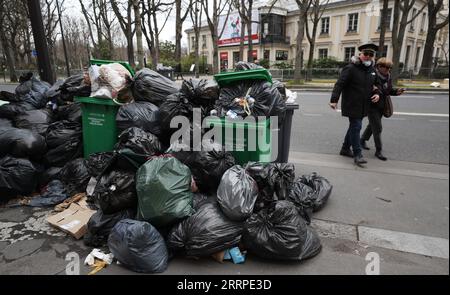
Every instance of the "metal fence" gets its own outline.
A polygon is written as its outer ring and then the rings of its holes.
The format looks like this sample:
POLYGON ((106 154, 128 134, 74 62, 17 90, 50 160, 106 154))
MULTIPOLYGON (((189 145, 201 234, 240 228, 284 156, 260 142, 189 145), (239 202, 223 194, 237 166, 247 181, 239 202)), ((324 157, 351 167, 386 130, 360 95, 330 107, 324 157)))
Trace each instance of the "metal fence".
MULTIPOLYGON (((449 67, 440 66, 428 72, 425 76, 418 73, 418 71, 410 70, 401 72, 399 78, 403 80, 425 81, 438 80, 442 80, 449 77, 449 67)), ((301 80, 305 81, 324 80, 336 80, 339 76, 341 68, 314 68, 309 71, 305 69, 301 69, 301 80)), ((294 79, 294 69, 283 69, 271 68, 270 71, 273 78, 285 82, 290 81, 294 79)), ((67 77, 66 69, 59 69, 56 71, 57 79, 63 79, 67 77)), ((0 73, 0 81, 9 82, 9 72, 5 70, 3 73, 0 73)), ((26 70, 20 69, 15 71, 18 78, 21 74, 32 71, 36 76, 38 74, 37 70, 26 70)), ((190 78, 194 76, 194 72, 182 72, 182 78, 188 77, 190 78)), ((83 73, 83 69, 71 69, 70 71, 71 75, 83 73)), ((199 75, 205 76, 204 72, 199 75)), ((176 72, 174 76, 178 76, 176 72)), ((181 79, 181 75, 177 78, 181 79)))

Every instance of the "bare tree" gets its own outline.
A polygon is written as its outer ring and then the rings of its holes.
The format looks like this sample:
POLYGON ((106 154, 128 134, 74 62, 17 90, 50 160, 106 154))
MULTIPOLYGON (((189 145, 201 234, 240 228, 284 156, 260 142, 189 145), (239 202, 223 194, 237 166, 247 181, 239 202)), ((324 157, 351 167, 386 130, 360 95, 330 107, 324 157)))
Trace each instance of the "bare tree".
POLYGON ((434 45, 438 31, 448 25, 449 21, 449 15, 440 23, 437 22, 438 15, 441 11, 444 4, 443 0, 428 0, 428 25, 426 41, 424 48, 423 58, 420 73, 423 75, 428 76, 431 74, 433 62, 433 57, 434 45))
POLYGON ((409 17, 410 12, 415 4, 416 0, 394 0, 394 4, 393 15, 394 20, 392 32, 393 59, 392 77, 394 85, 397 83, 399 74, 399 66, 400 54, 402 49, 404 36, 406 31, 407 25, 414 21, 417 17, 423 11, 426 6, 426 4, 414 14, 409 17))
POLYGON ((311 0, 296 0, 299 10, 298 29, 296 43, 295 69, 294 70, 294 83, 300 83, 302 66, 302 44, 304 36, 305 27, 305 23, 307 19, 308 12, 311 5, 311 0))
POLYGON ((193 25, 195 40, 194 46, 195 54, 195 77, 198 78, 199 76, 199 42, 201 26, 202 14, 201 4, 200 1, 194 1, 194 3, 190 11, 190 15, 193 25))
POLYGON ((379 46, 378 57, 384 56, 382 55, 387 53, 384 52, 384 50, 386 28, 390 26, 390 19, 388 19, 388 8, 389 0, 382 0, 383 2, 383 6, 381 12, 380 31, 379 46))
POLYGON ((328 4, 330 0, 312 0, 311 5, 311 9, 310 20, 313 26, 312 29, 312 33, 309 32, 309 28, 308 21, 306 21, 305 26, 306 35, 310 45, 309 51, 309 55, 307 67, 308 70, 307 75, 307 80, 311 80, 312 76, 312 69, 314 53, 318 26, 319 22, 321 19, 325 10, 326 5, 328 4))
POLYGON ((181 60, 181 47, 182 31, 182 27, 184 22, 189 14, 189 12, 191 9, 193 0, 185 1, 179 0, 175 0, 176 18, 175 31, 175 61, 179 64, 181 60))
POLYGON ((6 59, 6 63, 8 68, 10 81, 13 82, 17 82, 17 76, 15 70, 15 61, 12 50, 11 46, 12 46, 10 37, 7 30, 10 26, 9 20, 7 18, 7 11, 9 10, 7 5, 13 2, 6 0, 0 0, 0 5, 3 9, 0 9, 0 44, 3 49, 4 54, 6 59))
POLYGON ((242 61, 243 59, 244 54, 245 38, 245 30, 246 24, 245 20, 246 16, 245 8, 245 1, 243 0, 232 0, 232 6, 236 9, 239 14, 241 27, 240 34, 239 56, 239 60, 242 61))
POLYGON ((173 7, 174 2, 167 2, 160 0, 141 0, 142 7, 143 11, 142 16, 142 30, 147 42, 148 47, 150 51, 152 59, 152 65, 154 69, 159 62, 160 50, 159 41, 159 37, 167 22, 173 7), (165 19, 161 27, 158 24, 158 15, 162 15, 165 19))
POLYGON ((136 30, 132 28, 134 23, 132 17, 132 0, 110 0, 111 5, 114 12, 116 16, 123 33, 125 36, 127 43, 127 49, 128 61, 133 68, 135 65, 134 51, 133 38, 136 30), (126 15, 122 15, 122 11, 124 11, 126 15))
POLYGON ((231 6, 228 0, 213 0, 212 12, 210 11, 210 7, 207 0, 202 0, 202 4, 206 17, 211 34, 212 38, 213 46, 213 74, 219 73, 219 64, 218 41, 222 36, 227 22, 230 14, 231 6), (222 28, 219 28, 219 18, 223 13, 227 9, 226 19, 222 28))
POLYGON ((113 38, 114 34, 114 30, 117 24, 116 22, 116 18, 114 14, 110 5, 108 5, 109 1, 105 0, 98 0, 99 13, 101 18, 104 29, 102 32, 103 36, 106 40, 108 45, 109 52, 109 59, 114 59, 114 43, 113 38))
POLYGON ((144 67, 145 67, 144 60, 144 55, 142 39, 142 27, 141 22, 140 1, 138 0, 133 0, 133 8, 135 20, 135 25, 137 44, 136 42, 137 47, 137 51, 138 67, 140 69, 144 67))

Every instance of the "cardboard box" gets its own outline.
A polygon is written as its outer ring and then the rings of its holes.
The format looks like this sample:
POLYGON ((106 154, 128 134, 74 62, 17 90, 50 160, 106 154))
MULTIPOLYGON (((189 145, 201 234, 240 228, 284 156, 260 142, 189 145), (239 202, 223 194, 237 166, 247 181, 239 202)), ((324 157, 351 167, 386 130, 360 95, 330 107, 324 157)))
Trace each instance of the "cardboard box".
POLYGON ((87 231, 87 224, 90 218, 96 211, 89 209, 85 206, 85 202, 78 203, 72 203, 69 208, 55 215, 51 216, 47 218, 47 222, 63 231, 68 233, 77 239, 80 239, 87 231))

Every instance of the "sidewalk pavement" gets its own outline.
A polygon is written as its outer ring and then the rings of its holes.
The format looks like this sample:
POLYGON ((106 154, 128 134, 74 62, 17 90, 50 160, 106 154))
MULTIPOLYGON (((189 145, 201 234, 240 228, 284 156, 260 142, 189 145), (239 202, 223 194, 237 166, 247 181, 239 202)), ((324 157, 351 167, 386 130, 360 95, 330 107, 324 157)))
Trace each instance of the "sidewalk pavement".
MULTIPOLYGON (((449 274, 449 166, 397 161, 382 162, 368 155, 368 168, 359 168, 354 166, 351 159, 335 155, 295 152, 291 152, 289 161, 295 164, 297 175, 315 172, 329 179, 333 186, 333 191, 328 203, 322 211, 316 213, 312 224, 322 238, 323 250, 318 256, 300 263, 269 261, 250 256, 244 264, 238 266, 228 262, 221 265, 208 257, 198 260, 176 258, 170 262, 168 270, 163 274, 364 274, 367 264, 366 255, 374 251, 380 258, 380 274, 449 274)), ((91 269, 82 265, 85 258, 91 249, 47 224, 45 218, 51 210, 24 207, 11 209, 0 208, 0 274, 65 274, 67 252, 74 252, 79 255, 82 275, 88 273, 91 269)), ((134 274, 121 266, 111 265, 98 274, 134 274)))

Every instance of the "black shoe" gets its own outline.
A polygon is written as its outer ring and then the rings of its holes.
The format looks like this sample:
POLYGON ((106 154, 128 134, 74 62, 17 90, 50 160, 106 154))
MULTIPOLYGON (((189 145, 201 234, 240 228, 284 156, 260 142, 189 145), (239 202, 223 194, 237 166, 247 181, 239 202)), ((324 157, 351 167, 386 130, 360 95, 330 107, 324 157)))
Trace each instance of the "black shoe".
POLYGON ((361 167, 363 167, 362 165, 367 163, 367 162, 363 157, 362 155, 358 155, 360 156, 355 156, 354 159, 355 164, 361 167))
POLYGON ((375 154, 375 156, 379 159, 383 161, 385 161, 388 159, 380 152, 382 151, 377 151, 375 154))
POLYGON ((353 152, 349 149, 344 149, 343 147, 340 152, 340 155, 353 158, 354 156, 353 152))
POLYGON ((366 141, 365 140, 361 140, 360 142, 361 148, 365 149, 366 150, 370 150, 370 149, 367 145, 366 141))

